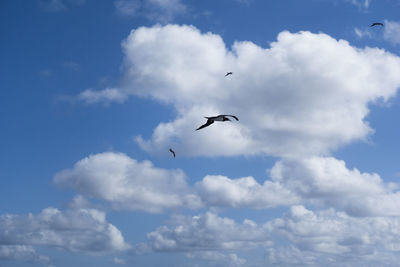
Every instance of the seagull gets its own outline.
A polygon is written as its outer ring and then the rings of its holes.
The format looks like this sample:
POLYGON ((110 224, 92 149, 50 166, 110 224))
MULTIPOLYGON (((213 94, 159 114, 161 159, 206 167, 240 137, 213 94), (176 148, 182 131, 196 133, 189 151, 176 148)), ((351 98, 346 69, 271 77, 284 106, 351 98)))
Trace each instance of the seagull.
POLYGON ((378 26, 384 26, 384 24, 379 22, 375 22, 371 24, 370 27, 376 26, 380 25, 378 26))
POLYGON ((212 124, 216 121, 232 121, 226 117, 230 117, 234 118, 237 122, 239 120, 236 116, 232 115, 217 115, 219 116, 209 117, 205 117, 207 120, 207 122, 196 129, 196 131, 206 127, 212 124))
POLYGON ((225 77, 229 75, 232 75, 234 73, 232 72, 227 72, 225 76, 225 77))
POLYGON ((174 159, 175 157, 176 156, 174 151, 170 148, 169 150, 173 155, 174 159))

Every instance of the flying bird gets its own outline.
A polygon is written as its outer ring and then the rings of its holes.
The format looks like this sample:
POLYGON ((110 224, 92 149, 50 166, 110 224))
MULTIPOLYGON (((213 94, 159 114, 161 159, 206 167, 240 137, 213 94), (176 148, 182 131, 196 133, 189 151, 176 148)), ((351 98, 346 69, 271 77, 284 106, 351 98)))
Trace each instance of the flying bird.
POLYGON ((232 121, 227 117, 231 117, 233 118, 237 121, 239 120, 236 116, 232 115, 220 115, 216 116, 210 117, 205 117, 207 120, 207 122, 196 129, 196 131, 206 127, 212 124, 216 121, 232 121))
POLYGON ((174 151, 170 148, 169 151, 172 153, 174 158, 176 157, 176 155, 174 151))
POLYGON ((379 22, 375 22, 371 24, 370 27, 377 26, 384 26, 384 24, 379 22))
POLYGON ((225 76, 225 77, 229 75, 232 75, 234 73, 232 72, 227 72, 225 76))

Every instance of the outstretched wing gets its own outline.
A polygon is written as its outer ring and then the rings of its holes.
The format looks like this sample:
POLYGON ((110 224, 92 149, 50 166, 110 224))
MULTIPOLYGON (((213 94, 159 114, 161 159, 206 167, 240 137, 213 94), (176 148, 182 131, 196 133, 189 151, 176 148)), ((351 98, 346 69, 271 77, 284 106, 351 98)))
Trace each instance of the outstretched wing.
POLYGON ((384 24, 382 23, 376 22, 374 23, 373 23, 369 26, 371 27, 379 25, 380 26, 384 26, 384 24))
POLYGON ((237 117, 233 115, 221 115, 224 116, 228 116, 234 118, 237 122, 239 120, 238 117, 237 117))
POLYGON ((234 73, 232 72, 227 72, 225 76, 225 77, 229 75, 232 75, 234 73))
POLYGON ((174 151, 170 148, 169 150, 173 155, 174 159, 175 157, 176 156, 174 151))
POLYGON ((196 131, 206 127, 212 124, 213 122, 214 124, 214 120, 208 119, 206 123, 202 125, 198 128, 197 127, 196 131))

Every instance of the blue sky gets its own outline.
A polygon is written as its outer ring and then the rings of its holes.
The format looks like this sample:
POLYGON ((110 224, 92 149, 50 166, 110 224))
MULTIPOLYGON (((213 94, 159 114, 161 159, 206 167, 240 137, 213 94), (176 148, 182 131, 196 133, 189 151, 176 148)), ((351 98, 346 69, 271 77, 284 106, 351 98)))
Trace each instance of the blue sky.
POLYGON ((117 0, 111 1, 75 0, 18 0, 1 2, 0 76, 2 83, 0 94, 0 162, 0 266, 272 266, 395 266, 399 259, 400 205, 398 154, 400 100, 398 96, 400 85, 400 20, 398 13, 400 2, 393 0, 310 0, 304 1, 218 0, 117 0), (193 131, 205 122, 204 115, 235 114, 240 121, 217 123, 198 131, 193 131), (373 22, 384 22, 384 26, 368 27, 373 22), (171 147, 176 151, 176 158, 167 150, 171 147), (223 76, 230 70, 234 75, 223 76))

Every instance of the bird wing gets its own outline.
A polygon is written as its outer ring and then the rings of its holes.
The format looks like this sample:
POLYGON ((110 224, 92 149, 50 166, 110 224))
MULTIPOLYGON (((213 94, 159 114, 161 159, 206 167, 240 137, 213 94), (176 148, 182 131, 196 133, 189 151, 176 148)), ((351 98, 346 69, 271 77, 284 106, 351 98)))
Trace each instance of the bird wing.
POLYGON ((212 124, 213 122, 214 124, 214 120, 208 119, 206 123, 202 125, 198 128, 197 127, 196 131, 206 127, 212 124))
POLYGON ((378 25, 383 26, 383 23, 373 23, 369 26, 371 27, 376 26, 378 25))
POLYGON ((171 149, 168 150, 173 154, 173 157, 175 157, 175 152, 171 149))
POLYGON ((223 116, 227 116, 232 117, 236 120, 238 121, 239 120, 238 117, 237 117, 233 115, 220 115, 223 116))

